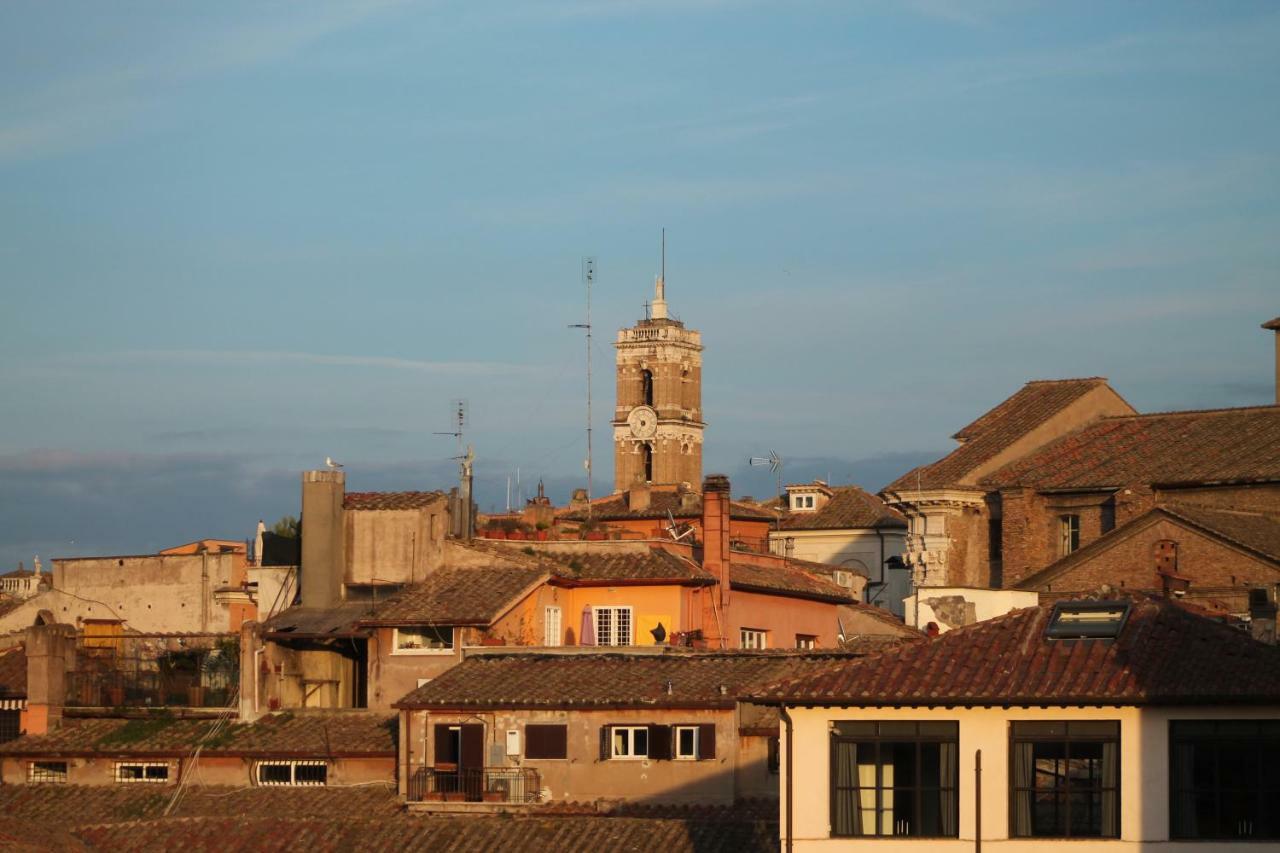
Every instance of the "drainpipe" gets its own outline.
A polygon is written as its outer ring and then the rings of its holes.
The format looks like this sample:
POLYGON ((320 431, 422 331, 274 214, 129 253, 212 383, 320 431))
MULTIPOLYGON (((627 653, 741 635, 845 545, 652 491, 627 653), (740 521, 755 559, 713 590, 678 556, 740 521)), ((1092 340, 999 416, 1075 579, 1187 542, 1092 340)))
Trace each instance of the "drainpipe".
POLYGON ((981 760, 982 754, 980 749, 975 751, 975 853, 981 853, 981 837, 982 833, 981 824, 981 811, 982 807, 981 786, 981 760))
MULTIPOLYGON (((882 530, 879 528, 874 528, 879 540, 879 580, 875 582, 868 582, 867 587, 876 587, 881 593, 885 586, 885 570, 884 539, 882 530)), ((869 604, 874 600, 872 596, 867 596, 869 604)))
POLYGON ((793 817, 793 722, 785 706, 780 704, 780 716, 785 725, 786 772, 786 807, 784 823, 784 853, 792 853, 793 817))

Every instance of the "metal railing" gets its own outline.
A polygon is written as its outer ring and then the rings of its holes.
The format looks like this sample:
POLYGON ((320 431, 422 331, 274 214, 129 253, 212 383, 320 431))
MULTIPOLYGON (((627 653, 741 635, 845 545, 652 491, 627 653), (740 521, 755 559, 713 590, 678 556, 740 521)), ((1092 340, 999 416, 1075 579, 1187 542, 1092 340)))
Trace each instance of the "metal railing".
POLYGON ((410 776, 408 788, 408 801, 413 802, 448 801, 510 803, 531 804, 540 801, 540 777, 536 770, 529 768, 501 767, 451 769, 443 768, 420 768, 410 776))

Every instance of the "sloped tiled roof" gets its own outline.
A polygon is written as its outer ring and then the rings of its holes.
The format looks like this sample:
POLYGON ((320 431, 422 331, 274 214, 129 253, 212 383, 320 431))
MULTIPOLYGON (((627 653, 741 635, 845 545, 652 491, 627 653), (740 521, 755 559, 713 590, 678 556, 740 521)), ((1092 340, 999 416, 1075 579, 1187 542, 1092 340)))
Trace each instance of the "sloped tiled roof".
POLYGON ((964 443, 939 461, 916 468, 899 478, 883 490, 895 492, 920 488, 941 488, 959 484, 967 474, 993 458, 1009 446, 1062 411, 1089 392, 1106 385, 1105 377, 1030 381, 1013 395, 952 436, 964 443))
POLYGON ((797 560, 778 561, 777 565, 765 566, 745 562, 741 558, 731 559, 729 572, 730 588, 787 595, 844 604, 856 601, 849 590, 829 579, 830 572, 837 567, 797 560))
POLYGON ((613 553, 589 551, 571 554, 548 552, 545 556, 557 563, 557 578, 568 581, 601 582, 612 580, 640 581, 647 580, 669 580, 710 582, 714 581, 714 576, 703 568, 660 547, 647 547, 643 553, 630 549, 613 553))
POLYGON ((642 708, 733 707, 737 695, 751 687, 817 669, 844 655, 837 652, 703 652, 667 650, 659 654, 616 654, 596 650, 575 654, 521 654, 472 657, 394 703, 397 708, 513 707, 642 708))
POLYGON ((550 573, 545 568, 517 565, 494 565, 482 567, 445 567, 430 573, 424 581, 407 586, 373 607, 360 621, 360 625, 489 625, 540 582, 547 579, 550 573))
POLYGON ((344 602, 333 607, 325 608, 294 606, 285 610, 265 621, 262 626, 268 634, 285 634, 300 638, 362 636, 368 634, 356 624, 371 613, 371 604, 367 602, 344 602))
POLYGON ((834 704, 860 706, 985 705, 1067 705, 1280 704, 1280 647, 1259 643, 1240 631, 1159 600, 1136 600, 1118 639, 1050 640, 1045 633, 1053 609, 1047 606, 1017 610, 1000 617, 960 628, 923 643, 906 644, 879 654, 830 665, 817 674, 784 681, 749 694, 754 701, 784 701, 789 704, 834 704))
POLYGON ((25 652, 25 648, 21 643, 0 652, 0 698, 12 698, 25 697, 27 693, 27 660, 25 652))
POLYGON ((409 510, 427 507, 442 497, 443 493, 439 491, 405 491, 401 492, 348 492, 344 495, 343 508, 351 510, 409 510))
MULTIPOLYGON (((650 506, 644 509, 632 510, 628 504, 629 497, 627 491, 592 502, 591 518, 603 521, 635 519, 666 519, 669 511, 677 519, 701 518, 702 512, 702 500, 699 494, 689 495, 687 507, 682 506, 682 496, 674 489, 654 488, 650 491, 650 506)), ((774 512, 753 504, 730 501, 730 515, 731 519, 772 521, 777 517, 774 512)), ((562 518, 570 520, 584 520, 588 517, 585 508, 557 514, 562 518)))
MULTIPOLYGON (((175 827, 195 818, 229 818, 240 820, 253 815, 269 816, 273 821, 285 816, 299 820, 358 815, 369 820, 391 820, 403 811, 393 784, 345 787, 235 787, 215 785, 191 785, 186 788, 171 812, 175 827)), ((173 788, 159 785, 58 785, 0 785, 0 813, 44 825, 72 826, 118 822, 133 827, 163 817, 173 798, 173 788)), ((149 849, 225 850, 239 847, 229 843, 215 846, 163 845, 149 849)))
POLYGON ((832 495, 822 508, 812 512, 784 512, 780 524, 781 528, 793 530, 820 529, 852 529, 906 527, 905 517, 878 497, 854 485, 830 487, 832 495))
POLYGON ((1105 418, 1059 439, 989 475, 982 483, 991 488, 1026 486, 1039 489, 1114 487, 1136 484, 1242 483, 1280 480, 1280 406, 1178 412, 1105 418))
POLYGON ((552 851, 573 853, 662 851, 668 853, 776 853, 779 844, 777 822, 566 816, 471 816, 440 820, 408 815, 389 820, 376 821, 355 817, 344 820, 296 820, 287 811, 284 817, 210 818, 106 824, 80 827, 75 834, 94 848, 127 853, 160 849, 190 851, 240 849, 279 851, 372 851, 435 850, 471 853, 481 851, 552 851))
POLYGON ((184 755, 201 745, 203 754, 256 755, 306 757, 395 755, 396 718, 369 712, 324 712, 304 711, 269 715, 251 724, 231 723, 215 729, 215 721, 167 718, 139 719, 99 719, 69 722, 45 735, 27 735, 0 745, 0 755, 184 755))

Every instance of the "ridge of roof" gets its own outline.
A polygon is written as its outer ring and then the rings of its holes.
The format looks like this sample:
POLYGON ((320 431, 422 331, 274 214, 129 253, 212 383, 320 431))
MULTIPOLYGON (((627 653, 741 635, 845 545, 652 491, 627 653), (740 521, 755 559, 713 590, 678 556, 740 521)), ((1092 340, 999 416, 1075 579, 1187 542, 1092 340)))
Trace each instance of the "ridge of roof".
POLYGON ((346 492, 343 497, 343 508, 351 510, 402 510, 424 508, 444 496, 445 492, 437 491, 384 491, 346 492))

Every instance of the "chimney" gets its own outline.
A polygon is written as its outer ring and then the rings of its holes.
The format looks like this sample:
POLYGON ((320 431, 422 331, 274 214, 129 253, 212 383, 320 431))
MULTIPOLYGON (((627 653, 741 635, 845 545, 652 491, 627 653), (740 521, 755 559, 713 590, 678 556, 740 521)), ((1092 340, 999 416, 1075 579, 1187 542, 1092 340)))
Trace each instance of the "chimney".
POLYGON ((730 591, 729 583, 730 540, 729 531, 730 515, 729 511, 730 485, 729 479, 725 475, 711 474, 705 479, 703 487, 702 529, 704 542, 703 547, 702 566, 717 578, 719 603, 722 608, 728 605, 730 591))
POLYGON ((636 511, 647 510, 651 504, 651 489, 649 483, 645 481, 641 476, 637 476, 631 485, 628 496, 628 508, 632 511, 636 511))
POLYGON ((1275 341, 1275 381, 1276 403, 1280 405, 1280 316, 1266 323, 1262 324, 1262 329, 1273 330, 1275 341))
POLYGON ((67 671, 75 666, 75 629, 72 625, 41 623, 25 629, 25 653, 27 661, 27 700, 26 733, 31 734, 46 734, 60 724, 66 697, 67 671))
POLYGON ((1255 639, 1273 645, 1277 645, 1277 605, 1268 590, 1264 588, 1254 588, 1249 590, 1250 619, 1249 628, 1251 636, 1255 639))
POLYGON ((345 572, 345 552, 343 506, 345 491, 345 473, 337 470, 305 471, 302 476, 301 573, 302 605, 306 607, 328 608, 338 605, 343 599, 343 583, 345 572))
POLYGON ((33 559, 33 571, 36 578, 40 577, 42 569, 41 562, 37 554, 33 559))

